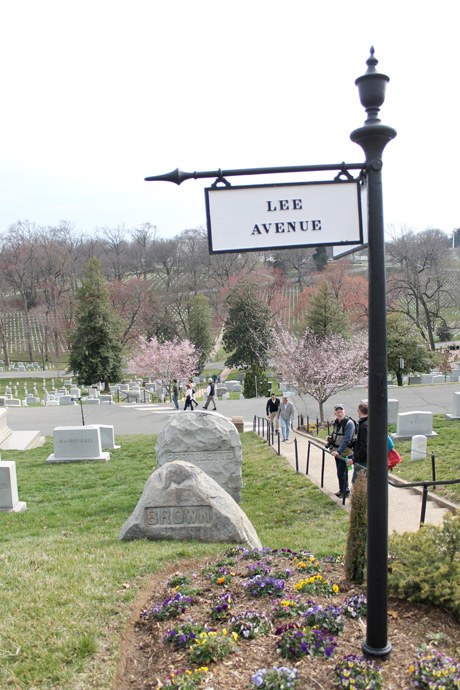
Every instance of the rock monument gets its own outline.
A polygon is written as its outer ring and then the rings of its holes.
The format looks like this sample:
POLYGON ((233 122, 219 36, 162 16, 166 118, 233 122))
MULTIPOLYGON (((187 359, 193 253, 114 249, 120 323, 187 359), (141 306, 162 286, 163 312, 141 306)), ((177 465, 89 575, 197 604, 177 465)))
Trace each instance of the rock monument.
POLYGON ((203 471, 191 463, 179 461, 167 463, 152 474, 147 481, 140 499, 134 511, 123 526, 118 539, 125 541, 145 538, 153 540, 171 539, 218 543, 243 543, 252 548, 261 548, 261 543, 253 526, 246 515, 228 493, 203 471))
POLYGON ((182 412, 170 417, 167 423, 158 436, 156 448, 157 469, 170 462, 181 461, 192 463, 204 471, 232 496, 235 501, 239 504, 242 485, 242 450, 241 441, 236 426, 220 414, 206 411, 182 412))

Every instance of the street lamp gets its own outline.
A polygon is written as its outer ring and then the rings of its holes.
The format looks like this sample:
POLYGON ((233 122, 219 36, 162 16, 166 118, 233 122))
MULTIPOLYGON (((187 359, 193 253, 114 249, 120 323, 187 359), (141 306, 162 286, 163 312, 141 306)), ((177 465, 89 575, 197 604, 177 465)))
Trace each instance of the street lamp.
POLYGON ((369 656, 384 657, 391 652, 391 644, 387 640, 388 570, 388 504, 387 377, 386 298, 382 180, 382 156, 385 145, 397 135, 393 128, 383 125, 378 117, 379 110, 384 101, 386 86, 390 78, 376 71, 377 60, 371 47, 367 72, 354 81, 358 87, 360 100, 368 115, 363 126, 353 131, 350 136, 353 141, 361 146, 365 154, 368 186, 369 298, 369 370, 368 485, 367 520, 367 636, 362 645, 364 653, 369 656))

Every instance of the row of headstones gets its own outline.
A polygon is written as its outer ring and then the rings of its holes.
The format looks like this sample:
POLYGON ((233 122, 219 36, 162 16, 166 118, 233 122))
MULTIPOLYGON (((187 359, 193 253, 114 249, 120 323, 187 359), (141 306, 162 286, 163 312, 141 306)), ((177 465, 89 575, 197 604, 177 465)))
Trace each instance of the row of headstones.
MULTIPOLYGON (((113 426, 96 424, 76 427, 56 427, 53 432, 54 446, 54 453, 47 457, 46 463, 65 463, 87 461, 107 461, 111 459, 108 450, 121 448, 115 442, 113 426)), ((26 510, 26 503, 19 501, 17 486, 16 463, 12 461, 4 461, 0 460, 0 511, 19 512, 26 510)))
MULTIPOLYGON (((446 375, 438 371, 433 371, 429 373, 417 375, 408 375, 403 377, 403 382, 410 385, 431 384, 435 384, 456 382, 460 382, 460 367, 453 364, 451 373, 446 375)), ((389 376, 388 383, 389 385, 393 385, 393 378, 389 376)))

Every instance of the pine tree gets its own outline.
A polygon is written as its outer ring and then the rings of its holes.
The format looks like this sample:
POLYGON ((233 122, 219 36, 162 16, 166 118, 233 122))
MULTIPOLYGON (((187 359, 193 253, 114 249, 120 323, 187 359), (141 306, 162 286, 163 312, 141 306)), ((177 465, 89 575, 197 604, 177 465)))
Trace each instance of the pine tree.
POLYGON ((331 287, 327 281, 323 281, 320 285, 316 293, 312 298, 306 321, 308 327, 319 337, 323 337, 334 334, 345 335, 347 328, 347 318, 344 312, 342 303, 337 300, 331 287))
POLYGON ((76 315, 76 328, 71 337, 71 351, 69 359, 69 369, 76 373, 80 385, 90 385, 100 381, 104 382, 106 391, 109 391, 109 381, 115 381, 120 379, 122 375, 123 353, 121 338, 121 325, 117 315, 110 306, 108 289, 105 280, 100 271, 100 262, 94 258, 88 262, 82 282, 76 293, 77 300, 76 315))
POLYGON ((231 291, 226 301, 228 306, 228 315, 224 325, 223 344, 227 352, 232 353, 225 362, 226 366, 248 369, 252 365, 258 365, 262 370, 266 368, 268 361, 268 350, 270 343, 270 323, 271 314, 270 310, 260 299, 257 294, 256 288, 252 283, 244 282, 231 291))
POLYGON ((189 339, 194 345, 199 355, 198 370, 202 371, 213 345, 213 336, 211 330, 212 316, 208 298, 203 295, 197 295, 190 299, 188 320, 189 324, 189 339))

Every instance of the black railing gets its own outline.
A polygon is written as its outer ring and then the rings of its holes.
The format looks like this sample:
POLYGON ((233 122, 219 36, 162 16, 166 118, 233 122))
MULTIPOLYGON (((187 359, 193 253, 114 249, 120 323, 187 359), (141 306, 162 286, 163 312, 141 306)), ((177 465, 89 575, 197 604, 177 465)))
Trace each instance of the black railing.
MULTIPOLYGON (((274 426, 270 419, 254 415, 253 422, 253 431, 258 434, 258 436, 262 437, 267 440, 268 445, 275 447, 276 444, 276 451, 278 455, 281 455, 281 437, 280 433, 275 434, 274 426)), ((295 464, 297 474, 299 471, 298 441, 296 437, 294 437, 295 464)))
POLYGON ((297 425, 299 430, 302 430, 312 435, 318 435, 321 429, 327 429, 327 434, 330 435, 330 426, 334 423, 327 420, 323 423, 317 418, 314 419, 309 416, 298 415, 298 423, 297 425))

